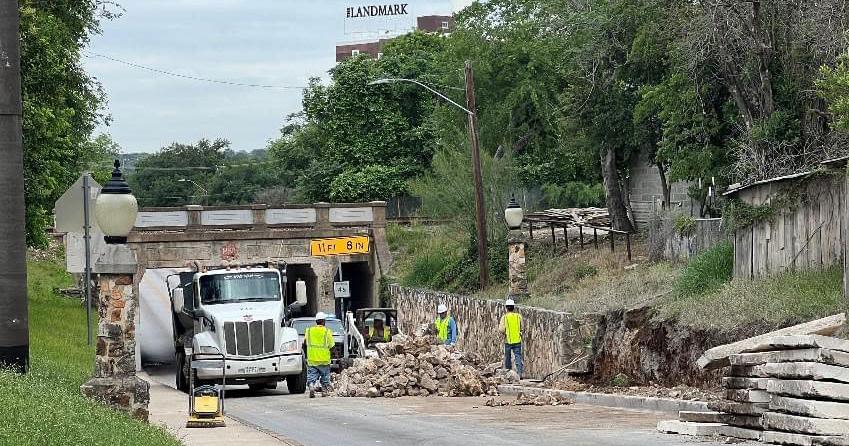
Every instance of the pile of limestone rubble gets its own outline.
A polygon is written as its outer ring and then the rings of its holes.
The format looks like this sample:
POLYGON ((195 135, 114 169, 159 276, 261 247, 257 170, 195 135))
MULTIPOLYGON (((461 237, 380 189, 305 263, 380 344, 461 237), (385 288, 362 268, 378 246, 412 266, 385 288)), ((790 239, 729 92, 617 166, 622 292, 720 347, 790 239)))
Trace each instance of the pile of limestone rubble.
POLYGON ((435 337, 428 335, 418 335, 414 336, 396 335, 392 342, 377 345, 378 358, 357 358, 352 366, 344 370, 334 378, 334 385, 337 395, 349 397, 387 397, 440 395, 445 396, 465 396, 498 395, 497 386, 503 383, 517 382, 519 378, 515 372, 500 370, 500 364, 484 364, 479 356, 459 351, 452 347, 437 344, 435 337))

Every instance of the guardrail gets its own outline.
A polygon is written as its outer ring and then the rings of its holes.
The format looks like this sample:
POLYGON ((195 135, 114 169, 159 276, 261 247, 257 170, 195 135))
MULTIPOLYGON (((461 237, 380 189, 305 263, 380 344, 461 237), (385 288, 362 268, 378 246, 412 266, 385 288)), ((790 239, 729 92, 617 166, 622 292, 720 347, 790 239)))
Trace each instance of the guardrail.
POLYGON ((191 231, 237 229, 250 230, 260 230, 280 228, 303 228, 324 229, 342 227, 384 227, 386 223, 386 204, 383 200, 365 203, 320 203, 301 205, 270 206, 262 204, 239 206, 208 207, 197 205, 189 205, 181 207, 157 207, 140 209, 135 224, 134 231, 191 231))
MULTIPOLYGON (((589 228, 593 229, 593 244, 595 249, 599 249, 598 232, 600 230, 606 232, 609 237, 609 247, 611 252, 615 252, 615 237, 617 234, 625 237, 627 257, 630 262, 632 258, 631 233, 626 231, 618 230, 608 227, 602 227, 585 224, 557 225, 556 223, 547 222, 543 225, 550 226, 552 244, 555 248, 557 243, 555 233, 555 228, 560 225, 564 230, 564 237, 565 247, 568 251, 569 245, 569 239, 567 231, 568 227, 577 227, 579 231, 579 246, 582 251, 585 245, 583 228, 589 228)), ((524 223, 528 224, 530 237, 533 241, 534 222, 526 222, 524 223)))

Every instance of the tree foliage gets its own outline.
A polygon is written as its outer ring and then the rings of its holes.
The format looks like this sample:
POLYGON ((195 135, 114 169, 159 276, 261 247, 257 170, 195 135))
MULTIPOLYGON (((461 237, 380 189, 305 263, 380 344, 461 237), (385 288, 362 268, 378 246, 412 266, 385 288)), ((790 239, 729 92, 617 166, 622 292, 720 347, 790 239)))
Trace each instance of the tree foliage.
POLYGON ((51 224, 50 213, 55 201, 76 179, 82 171, 109 168, 101 163, 102 148, 97 141, 91 141, 92 132, 98 124, 108 120, 100 109, 105 99, 103 90, 96 80, 87 74, 80 63, 80 52, 87 45, 90 35, 100 32, 99 20, 114 16, 104 3, 97 0, 22 0, 20 4, 20 17, 24 150, 24 166, 26 205, 27 243, 32 246, 46 243, 46 230, 51 224))

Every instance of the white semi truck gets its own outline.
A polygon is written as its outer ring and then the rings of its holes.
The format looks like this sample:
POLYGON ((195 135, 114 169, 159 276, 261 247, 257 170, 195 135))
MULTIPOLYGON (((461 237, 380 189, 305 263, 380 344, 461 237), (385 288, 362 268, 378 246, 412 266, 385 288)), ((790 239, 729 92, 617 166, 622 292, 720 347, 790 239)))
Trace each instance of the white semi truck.
POLYGON ((179 390, 189 391, 190 362, 195 360, 225 357, 225 369, 196 369, 195 381, 199 383, 220 381, 225 371, 227 384, 246 384, 254 390, 276 387, 279 381, 286 380, 289 393, 304 393, 306 386, 306 366, 297 331, 284 325, 291 310, 306 303, 306 296, 299 292, 297 301, 287 307, 285 293, 286 287, 285 264, 274 268, 271 263, 247 267, 225 267, 204 271, 198 270, 178 273, 168 277, 172 307, 174 342, 177 370, 176 385, 179 390), (172 286, 173 278, 180 282, 172 286))

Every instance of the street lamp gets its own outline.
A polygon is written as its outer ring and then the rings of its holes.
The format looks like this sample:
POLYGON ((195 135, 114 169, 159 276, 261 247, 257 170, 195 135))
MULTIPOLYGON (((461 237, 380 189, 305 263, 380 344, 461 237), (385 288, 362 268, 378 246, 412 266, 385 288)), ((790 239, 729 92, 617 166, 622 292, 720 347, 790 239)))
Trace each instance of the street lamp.
POLYGON ((488 259, 487 236, 480 156, 479 141, 478 135, 473 71, 470 61, 465 61, 465 75, 466 107, 462 106, 445 95, 423 83, 414 79, 398 78, 385 78, 372 81, 367 85, 376 85, 403 82, 411 83, 424 88, 447 102, 464 111, 468 118, 468 127, 471 146, 473 175, 475 195, 476 231, 479 261, 480 279, 481 289, 485 289, 488 285, 488 259))
POLYGON ((188 182, 192 184, 196 187, 204 194, 203 197, 208 197, 209 195, 208 191, 203 187, 199 184, 193 180, 185 178, 183 178, 176 180, 179 182, 188 182))
POLYGON ((122 174, 119 160, 115 160, 111 178, 101 190, 95 204, 95 216, 100 228, 105 235, 106 244, 126 244, 127 236, 134 226, 138 210, 138 204, 122 174))
POLYGON ((506 222, 509 229, 513 230, 520 229, 523 219, 523 210, 515 199, 516 198, 512 196, 504 213, 506 222))

